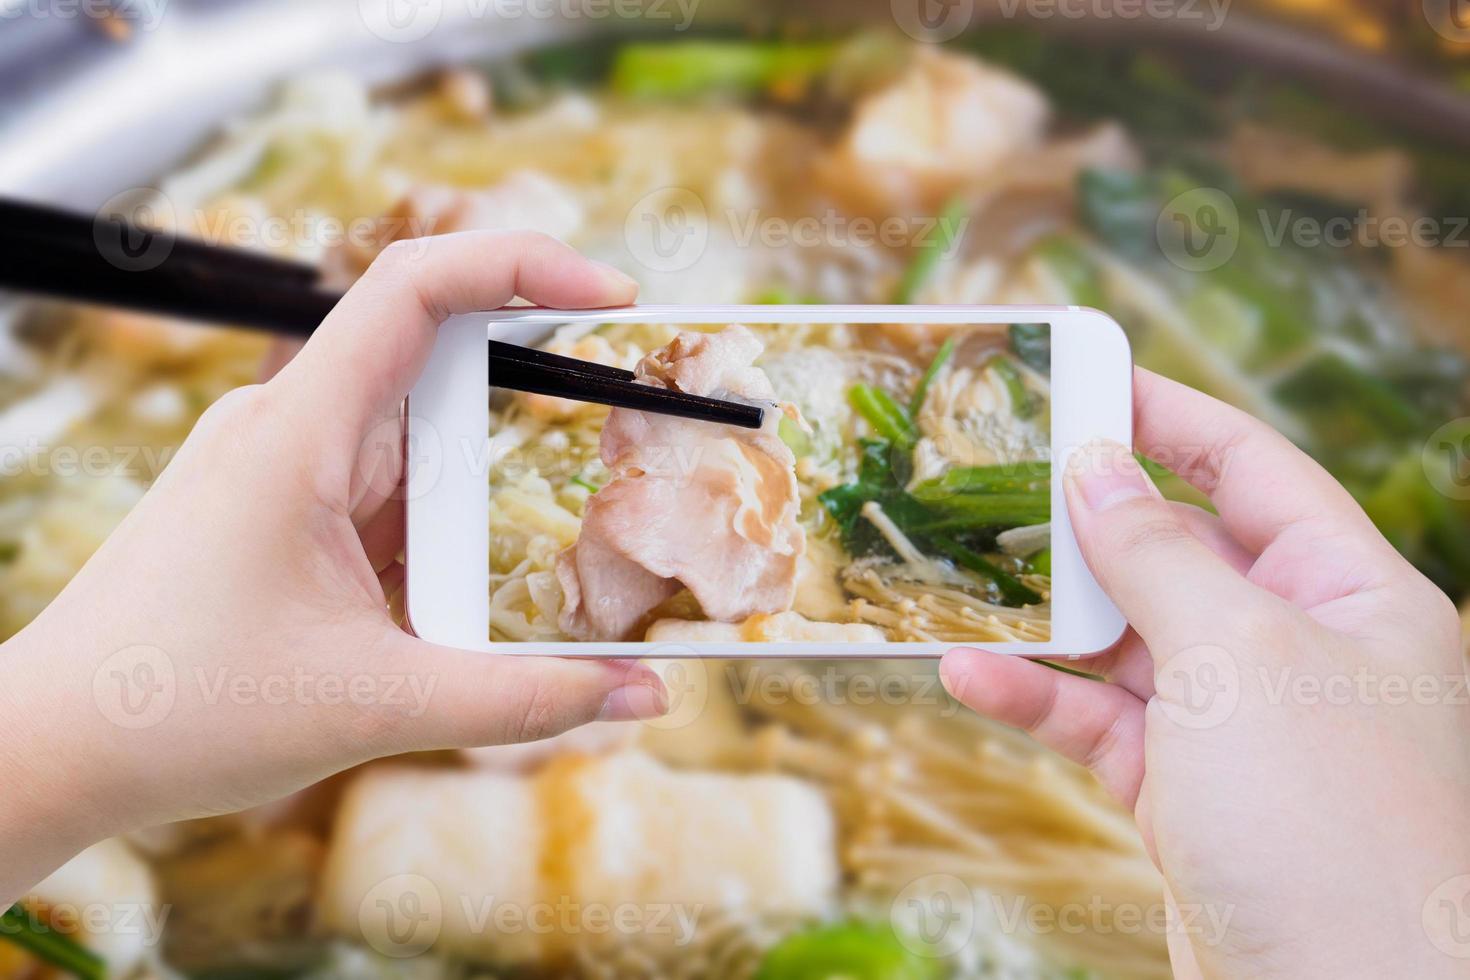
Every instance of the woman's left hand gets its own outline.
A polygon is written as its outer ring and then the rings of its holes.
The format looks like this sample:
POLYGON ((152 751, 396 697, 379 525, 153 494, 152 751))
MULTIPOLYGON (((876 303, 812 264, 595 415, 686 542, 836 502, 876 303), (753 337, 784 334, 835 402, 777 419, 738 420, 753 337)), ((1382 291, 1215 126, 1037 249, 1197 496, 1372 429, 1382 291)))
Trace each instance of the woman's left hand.
POLYGON ((407 634, 389 616, 388 599, 401 582, 402 506, 396 495, 403 469, 399 408, 431 350, 439 323, 452 314, 502 306, 514 296, 563 308, 629 304, 637 293, 634 281, 543 235, 473 232, 391 245, 331 313, 299 355, 268 383, 235 391, 209 409, 156 484, 55 601, 0 651, 0 729, 11 747, 0 767, 0 900, 13 898, 82 848, 99 839, 143 826, 241 809, 282 796, 365 760, 408 751, 517 742, 545 737, 596 719, 647 717, 663 712, 667 696, 656 674, 635 662, 497 656, 438 647, 407 634))

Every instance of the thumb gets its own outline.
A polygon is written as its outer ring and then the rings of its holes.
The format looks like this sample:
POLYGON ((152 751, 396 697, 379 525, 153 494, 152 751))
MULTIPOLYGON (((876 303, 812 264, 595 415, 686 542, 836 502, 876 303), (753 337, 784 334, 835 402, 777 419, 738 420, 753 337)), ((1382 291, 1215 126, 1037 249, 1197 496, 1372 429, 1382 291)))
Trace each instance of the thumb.
POLYGON ((1260 592, 1192 533, 1178 512, 1162 496, 1127 447, 1106 439, 1077 448, 1067 464, 1064 486, 1070 518, 1082 554, 1098 582, 1158 658, 1194 645, 1223 642, 1241 610, 1260 600, 1260 592))
POLYGON ((667 711, 668 697, 663 682, 651 668, 637 661, 602 659, 575 660, 550 657, 481 653, 439 646, 399 632, 393 657, 407 665, 410 676, 418 681, 422 712, 411 724, 400 726, 394 738, 408 743, 397 748, 422 750, 508 744, 543 739, 593 721, 625 721, 658 717, 667 711))

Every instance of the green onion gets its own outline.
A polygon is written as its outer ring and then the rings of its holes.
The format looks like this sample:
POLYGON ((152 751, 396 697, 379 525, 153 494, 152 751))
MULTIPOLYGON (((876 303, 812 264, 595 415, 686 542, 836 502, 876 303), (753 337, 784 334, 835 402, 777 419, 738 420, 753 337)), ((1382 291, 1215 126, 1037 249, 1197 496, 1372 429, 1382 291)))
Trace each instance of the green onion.
POLYGON ((789 417, 783 416, 778 422, 778 435, 782 442, 799 458, 810 455, 813 449, 810 437, 798 424, 789 417))
POLYGON ((600 487, 590 481, 580 474, 572 476, 569 482, 587 489, 590 493, 595 493, 599 491, 600 487))
POLYGON ((803 83, 828 69, 836 52, 832 44, 734 41, 691 41, 676 43, 633 43, 619 49, 612 68, 609 88, 618 95, 634 98, 673 99, 719 94, 750 96, 788 82, 803 83))
POLYGON ((1007 528, 1046 523, 1051 519, 1050 496, 1049 492, 1006 494, 959 494, 949 497, 924 501, 928 506, 940 514, 940 520, 915 528, 917 533, 983 528, 1007 528))
POLYGON ((1018 605, 1033 605, 1042 602, 1042 597, 1015 577, 1004 571, 979 554, 955 542, 942 538, 926 538, 926 544, 933 549, 949 557, 962 567, 988 578, 993 581, 1006 603, 1018 605))
POLYGON ((909 413, 916 418, 919 414, 932 383, 943 370, 952 357, 956 346, 955 336, 950 336, 944 341, 922 377, 911 398, 909 405, 909 413))
POLYGON ((1015 414, 1018 418, 1025 419, 1034 416, 1039 406, 1035 397, 1027 388, 1024 380, 1015 366, 1009 359, 1003 356, 997 356, 989 362, 988 367, 996 372, 1005 385, 1015 414))
POLYGON ((799 295, 792 291, 789 287, 777 285, 765 290, 757 295, 752 302, 758 305, 821 305, 821 298, 811 294, 799 295))
POLYGON ((917 441, 918 434, 906 410, 893 399, 886 391, 867 384, 858 384, 849 389, 849 401, 853 408, 868 421, 877 434, 902 450, 910 450, 917 441))
MULTIPOLYGON (((1089 680, 1105 682, 1106 678, 1100 675, 1089 673, 1064 666, 1048 660, 1042 659, 1035 661, 1045 667, 1067 674, 1089 680)), ((1068 974, 1069 979, 1074 976, 1086 977, 1091 975, 1073 972, 1068 974)))
POLYGON ((35 922, 22 906, 14 905, 0 915, 0 937, 25 950, 44 962, 83 980, 106 980, 106 964, 97 954, 52 928, 35 922))
POLYGON ((809 927, 786 936, 765 953, 753 980, 907 980, 936 980, 944 974, 939 964, 907 948, 885 920, 881 925, 855 922, 809 927))
POLYGON ((962 224, 968 213, 968 203, 962 198, 955 198, 946 205, 938 218, 935 240, 920 246, 920 250, 917 256, 906 270, 896 290, 893 302, 902 305, 910 304, 921 289, 932 276, 941 259, 948 254, 956 242, 962 224))
POLYGON ((923 500, 940 499, 958 493, 1001 493, 1034 492, 1049 487, 1051 476, 1051 463, 1047 461, 1029 461, 1017 463, 951 469, 941 477, 925 481, 914 488, 913 495, 923 500))

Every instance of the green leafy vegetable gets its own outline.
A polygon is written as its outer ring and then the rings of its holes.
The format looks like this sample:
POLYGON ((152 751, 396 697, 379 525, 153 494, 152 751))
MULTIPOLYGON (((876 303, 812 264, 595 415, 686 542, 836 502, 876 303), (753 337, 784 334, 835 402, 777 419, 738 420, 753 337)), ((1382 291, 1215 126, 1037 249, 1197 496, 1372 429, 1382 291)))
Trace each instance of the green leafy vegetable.
POLYGON ((1156 185, 1150 175, 1118 170, 1086 169, 1078 177, 1078 201, 1079 217, 1085 226, 1118 252, 1139 260, 1157 251, 1156 225, 1159 213, 1156 185))
POLYGON ((847 923, 818 927, 788 936, 765 954, 754 980, 937 980, 939 969, 937 963, 919 956, 907 949, 890 928, 860 923, 847 923))
POLYGON ((810 295, 800 296, 793 292, 788 286, 778 285, 769 288, 758 294, 752 302, 761 305, 819 305, 823 301, 818 297, 810 295))
POLYGON ((611 70, 610 87, 615 94, 632 98, 677 99, 716 95, 750 96, 783 84, 803 85, 829 67, 837 51, 832 43, 800 43, 730 40, 701 40, 676 43, 632 43, 619 48, 611 70))
POLYGON ((807 432, 802 429, 800 425, 788 417, 784 416, 778 422, 778 436, 787 447, 791 449, 794 455, 798 458, 810 455, 813 449, 811 440, 807 432))
POLYGON ((957 243, 962 228, 965 224, 969 206, 963 198, 956 198, 946 205, 938 218, 934 240, 918 245, 919 253, 905 271, 895 292, 893 303, 904 305, 912 303, 920 290, 932 276, 941 259, 945 257, 957 243))
MULTIPOLYGON (((953 488, 938 492, 951 495, 939 500, 921 500, 905 491, 894 464, 909 458, 884 440, 864 440, 857 482, 827 489, 817 497, 839 528, 845 550, 855 557, 894 552, 890 545, 861 511, 867 502, 876 502, 888 517, 924 553, 944 556, 993 584, 998 601, 1011 605, 1035 604, 1042 598, 1012 575, 976 551, 969 542, 993 543, 995 531, 1025 524, 1044 523, 1051 518, 1048 483, 1040 491, 1008 494, 963 493, 953 488), (972 506, 955 501, 968 500, 972 506)), ((991 476, 992 482, 1002 478, 999 467, 991 476)), ((1015 480, 1020 470, 1004 478, 1015 480)))
POLYGON ((44 962, 82 980, 103 980, 106 976, 106 964, 98 955, 67 936, 37 921, 20 905, 14 905, 0 915, 0 939, 18 946, 44 962))
POLYGON ((934 548, 961 566, 988 578, 994 582, 1006 603, 1012 605, 1032 605, 1042 602, 1042 596, 1023 584, 1018 578, 1006 572, 977 553, 953 541, 943 537, 928 539, 934 548))
POLYGON ((1017 368, 1007 357, 998 356, 989 361, 988 368, 998 375, 1006 387, 1013 411, 1018 418, 1026 419, 1034 416, 1041 407, 1040 401, 1027 387, 1025 382, 1017 368))
POLYGON ((849 389, 849 403, 873 428, 876 433, 902 450, 908 450, 917 442, 918 434, 908 412, 885 391, 872 385, 858 384, 849 389))
POLYGON ((1044 375, 1049 375, 1051 370, 1051 336, 1049 324, 1011 324, 1008 329, 1008 343, 1011 350, 1025 365, 1044 375))
POLYGON ((1082 245, 1073 238, 1058 236, 1045 240, 1037 249, 1036 253, 1052 270, 1067 288, 1074 304, 1100 309, 1106 304, 1106 298, 1099 271, 1093 258, 1087 254, 1082 245))
POLYGON ((916 387, 909 404, 910 415, 914 417, 918 416, 932 384, 952 358, 956 345, 955 336, 950 336, 944 341, 916 387))
MULTIPOLYGON (((1106 681, 1105 676, 1089 673, 1072 668, 1047 660, 1043 659, 1035 661, 1044 666, 1059 672, 1084 679, 1102 682, 1106 681)), ((1073 972, 1067 975, 1069 979, 1074 976, 1085 977, 1090 977, 1091 974, 1073 972)))
POLYGON ((1002 529, 1046 523, 1051 519, 1049 492, 997 494, 957 494, 949 497, 924 501, 928 506, 939 514, 939 519, 915 527, 914 532, 924 534, 981 529, 1002 529))
POLYGON ((1052 572, 1052 548, 1046 548, 1032 556, 1028 562, 1028 570, 1033 574, 1051 576, 1052 572))
POLYGON ((1043 491, 1049 489, 1052 469, 1050 461, 1030 461, 1017 463, 972 467, 959 467, 950 470, 940 477, 925 481, 914 488, 913 494, 921 500, 949 497, 956 493, 1006 493, 1043 491))
POLYGON ((861 516, 861 508, 869 501, 876 501, 899 526, 935 520, 936 515, 902 490, 903 481, 899 474, 900 468, 909 465, 907 454, 897 451, 885 440, 863 440, 860 444, 861 455, 857 482, 831 488, 818 496, 818 500, 834 519, 840 529, 844 548, 852 555, 859 557, 892 550, 871 522, 861 516))

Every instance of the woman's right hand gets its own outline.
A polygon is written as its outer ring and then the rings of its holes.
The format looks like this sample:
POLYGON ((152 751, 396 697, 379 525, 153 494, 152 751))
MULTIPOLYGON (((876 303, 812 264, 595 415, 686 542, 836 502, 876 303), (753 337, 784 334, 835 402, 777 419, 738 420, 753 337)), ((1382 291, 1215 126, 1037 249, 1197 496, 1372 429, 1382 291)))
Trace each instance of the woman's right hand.
POLYGON ((948 690, 975 710, 1022 729, 1091 770, 1134 814, 1180 918, 1168 934, 1176 974, 1243 977, 1464 976, 1470 963, 1470 711, 1459 621, 1451 601, 1394 551, 1347 492, 1285 438, 1243 412, 1141 370, 1135 380, 1137 450, 1169 464, 1211 499, 1219 515, 1165 501, 1124 446, 1098 443, 1076 452, 1065 476, 1069 513, 1087 563, 1132 626, 1112 652, 1079 665, 1108 683, 1067 675, 1021 659, 961 649, 949 653, 941 667, 948 690))

